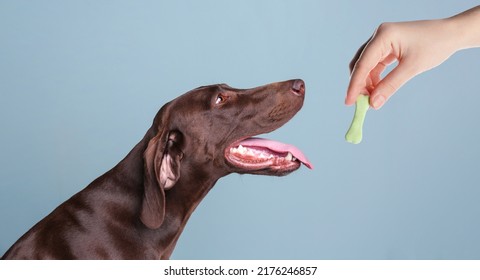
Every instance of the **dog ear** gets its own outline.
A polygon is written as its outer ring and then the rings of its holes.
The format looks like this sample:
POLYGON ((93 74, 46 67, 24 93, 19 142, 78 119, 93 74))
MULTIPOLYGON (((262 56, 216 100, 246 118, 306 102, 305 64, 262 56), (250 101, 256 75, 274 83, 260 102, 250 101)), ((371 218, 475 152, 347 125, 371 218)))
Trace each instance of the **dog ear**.
POLYGON ((144 225, 151 229, 155 229, 160 227, 164 220, 166 203, 165 195, 165 191, 173 187, 180 177, 180 163, 183 156, 180 148, 179 137, 179 133, 173 132, 169 133, 165 132, 160 132, 150 140, 144 154, 144 194, 140 218, 144 225))

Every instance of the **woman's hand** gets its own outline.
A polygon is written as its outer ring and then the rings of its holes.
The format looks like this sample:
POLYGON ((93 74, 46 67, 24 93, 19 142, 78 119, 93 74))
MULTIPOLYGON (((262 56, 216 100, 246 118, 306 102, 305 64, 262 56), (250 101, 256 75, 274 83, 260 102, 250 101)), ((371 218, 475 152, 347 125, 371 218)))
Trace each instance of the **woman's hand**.
POLYGON ((351 78, 346 97, 345 104, 350 105, 354 104, 359 94, 366 93, 370 95, 370 105, 377 110, 404 84, 413 77, 442 63, 458 50, 466 48, 480 46, 480 5, 453 17, 444 19, 406 22, 388 23, 381 24, 372 36, 357 52, 350 64, 351 78), (399 62, 394 69, 382 79, 381 75, 387 66, 395 62, 399 62))

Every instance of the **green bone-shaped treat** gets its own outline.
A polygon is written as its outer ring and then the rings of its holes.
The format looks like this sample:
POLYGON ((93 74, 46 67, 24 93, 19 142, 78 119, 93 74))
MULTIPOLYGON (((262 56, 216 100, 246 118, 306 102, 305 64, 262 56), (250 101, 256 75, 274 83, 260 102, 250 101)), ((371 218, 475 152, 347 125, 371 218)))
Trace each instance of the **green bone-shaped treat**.
POLYGON ((363 124, 365 119, 366 113, 369 108, 369 96, 361 94, 357 97, 355 110, 354 117, 350 126, 350 127, 345 136, 346 141, 355 144, 359 144, 362 140, 362 134, 363 124))

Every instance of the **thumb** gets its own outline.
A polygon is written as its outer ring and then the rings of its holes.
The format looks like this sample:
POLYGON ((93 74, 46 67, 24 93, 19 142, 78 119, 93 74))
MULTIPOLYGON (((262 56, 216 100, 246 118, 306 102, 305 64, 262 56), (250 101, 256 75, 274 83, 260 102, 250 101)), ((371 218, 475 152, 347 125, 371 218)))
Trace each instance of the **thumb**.
POLYGON ((375 109, 380 109, 391 96, 402 86, 409 80, 415 76, 415 69, 408 66, 408 64, 400 62, 393 70, 389 73, 379 82, 371 93, 370 100, 371 106, 375 109))

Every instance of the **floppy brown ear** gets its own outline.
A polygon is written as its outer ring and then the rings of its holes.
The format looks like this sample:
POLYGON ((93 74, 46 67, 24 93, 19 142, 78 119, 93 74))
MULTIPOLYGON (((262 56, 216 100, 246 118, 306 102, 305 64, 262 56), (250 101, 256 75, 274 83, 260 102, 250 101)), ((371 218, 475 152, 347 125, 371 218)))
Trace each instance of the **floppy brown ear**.
POLYGON ((143 223, 149 228, 154 229, 159 228, 163 222, 165 214, 166 201, 165 196, 165 191, 173 187, 180 177, 180 162, 183 156, 178 143, 178 136, 174 133, 160 132, 153 138, 149 142, 144 154, 144 194, 140 218, 143 223))

